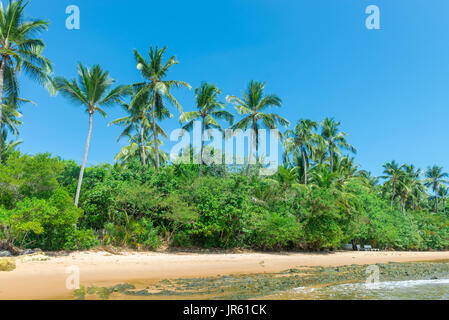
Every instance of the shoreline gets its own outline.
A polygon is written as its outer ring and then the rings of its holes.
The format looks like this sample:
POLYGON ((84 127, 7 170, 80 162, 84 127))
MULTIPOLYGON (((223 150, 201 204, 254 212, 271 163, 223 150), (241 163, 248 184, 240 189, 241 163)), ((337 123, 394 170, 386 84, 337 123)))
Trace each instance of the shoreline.
POLYGON ((291 269, 302 267, 327 267, 353 265, 367 265, 379 263, 398 262, 436 261, 449 260, 449 251, 433 252, 399 252, 395 251, 375 252, 355 252, 351 251, 327 253, 196 253, 178 252, 174 253, 142 252, 122 252, 115 254, 104 251, 86 251, 71 253, 67 255, 49 256, 49 260, 43 261, 28 261, 32 258, 16 257, 16 269, 9 272, 0 272, 0 299, 73 299, 73 290, 66 289, 66 281, 70 273, 66 273, 67 267, 76 266, 80 271, 80 286, 90 286, 97 285, 106 286, 121 283, 135 283, 143 281, 149 282, 169 279, 214 277, 235 274, 276 273, 291 269))

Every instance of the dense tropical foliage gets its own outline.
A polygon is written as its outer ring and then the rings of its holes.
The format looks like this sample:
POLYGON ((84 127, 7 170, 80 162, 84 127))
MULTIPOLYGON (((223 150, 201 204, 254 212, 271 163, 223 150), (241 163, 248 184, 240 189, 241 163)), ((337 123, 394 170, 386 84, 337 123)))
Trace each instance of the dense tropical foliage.
POLYGON ((191 87, 185 82, 166 79, 169 69, 178 62, 173 56, 164 63, 165 48, 150 48, 148 61, 135 50, 134 57, 143 82, 112 87, 114 82, 98 64, 92 68, 78 66, 78 79, 68 80, 62 77, 50 78, 51 64, 42 55, 43 42, 30 37, 47 29, 47 23, 40 20, 22 22, 23 1, 11 1, 7 9, 0 8, 0 51, 2 58, 0 73, 0 94, 2 98, 0 118, 1 159, 0 164, 0 247, 13 251, 16 247, 52 250, 82 250, 98 245, 124 246, 139 249, 155 249, 160 247, 247 248, 267 250, 280 249, 318 250, 337 249, 346 243, 369 245, 382 249, 449 250, 448 175, 440 166, 432 166, 423 171, 410 164, 385 163, 382 177, 375 177, 360 168, 353 157, 356 152, 339 122, 329 117, 320 122, 301 118, 292 128, 281 133, 278 138, 283 145, 283 162, 274 175, 261 177, 259 169, 264 166, 259 150, 259 132, 261 128, 285 130, 291 123, 271 109, 282 107, 282 99, 276 95, 265 93, 266 83, 251 81, 240 97, 231 94, 224 99, 218 86, 204 82, 195 91, 195 110, 184 110, 172 94, 172 88, 191 87), (27 101, 18 97, 19 84, 13 73, 21 67, 85 110, 89 116, 89 130, 82 164, 47 154, 26 155, 19 151, 20 104, 27 101), (128 138, 130 144, 117 151, 114 163, 85 167, 95 112, 106 116, 103 106, 121 106, 126 115, 110 123, 124 127, 119 139, 128 138), (246 163, 241 165, 211 164, 203 159, 204 152, 219 152, 205 145, 203 138, 209 129, 238 131, 252 128, 246 163), (201 148, 187 150, 191 159, 199 155, 200 162, 172 163, 161 147, 167 136, 161 124, 162 120, 177 116, 186 130, 191 130, 196 119, 201 122, 201 148), (15 20, 13 33, 5 33, 5 23, 15 20), (176 115, 171 114, 167 102, 177 107, 176 115), (235 122, 231 106, 237 111, 235 122))

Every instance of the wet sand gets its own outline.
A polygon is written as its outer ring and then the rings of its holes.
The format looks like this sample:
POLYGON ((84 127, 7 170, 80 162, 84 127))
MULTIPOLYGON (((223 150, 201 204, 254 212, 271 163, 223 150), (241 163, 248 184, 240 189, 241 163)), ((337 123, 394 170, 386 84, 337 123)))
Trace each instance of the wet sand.
POLYGON ((70 274, 66 273, 67 268, 74 266, 79 268, 80 274, 80 285, 85 286, 102 286, 113 285, 118 283, 146 281, 158 281, 166 279, 209 277, 232 274, 267 273, 275 273, 294 268, 321 266, 325 267, 357 264, 364 265, 380 263, 449 260, 449 252, 359 252, 313 253, 243 253, 231 254, 209 253, 156 253, 126 252, 118 254, 113 254, 103 251, 87 251, 52 257, 46 261, 27 261, 22 258, 16 258, 16 270, 9 272, 0 272, 0 299, 73 299, 73 290, 66 289, 66 281, 70 274))

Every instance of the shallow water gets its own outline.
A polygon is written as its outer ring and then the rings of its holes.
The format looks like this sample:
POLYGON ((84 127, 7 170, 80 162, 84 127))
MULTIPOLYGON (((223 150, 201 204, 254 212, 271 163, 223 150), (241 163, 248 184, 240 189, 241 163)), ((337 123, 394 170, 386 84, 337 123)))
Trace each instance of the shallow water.
POLYGON ((291 300, 449 300, 449 279, 438 279, 436 280, 421 280, 399 281, 393 281, 381 282, 373 284, 357 283, 332 285, 324 287, 313 288, 301 287, 273 296, 274 299, 291 300))
POLYGON ((95 298, 108 299, 218 299, 228 300, 239 299, 326 300, 332 299, 337 300, 375 300, 449 299, 449 264, 446 260, 438 262, 400 263, 379 264, 370 266, 355 265, 336 267, 323 267, 292 269, 276 274, 259 274, 231 275, 220 277, 197 278, 165 280, 157 282, 143 282, 131 284, 118 284, 111 287, 98 286, 83 288, 75 293, 75 297, 79 299, 91 299, 95 298), (372 270, 377 270, 379 282, 372 284, 365 284, 368 276, 372 274, 372 270))

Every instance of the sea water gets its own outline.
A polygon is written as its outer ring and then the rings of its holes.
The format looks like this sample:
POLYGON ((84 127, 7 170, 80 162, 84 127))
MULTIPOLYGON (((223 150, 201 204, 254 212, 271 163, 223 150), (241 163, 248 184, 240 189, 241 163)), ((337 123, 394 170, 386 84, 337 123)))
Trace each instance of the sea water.
POLYGON ((445 300, 449 299, 449 279, 437 279, 435 280, 420 280, 398 281, 392 281, 373 283, 368 284, 362 283, 339 284, 321 287, 311 288, 300 287, 280 294, 278 298, 283 299, 292 299, 344 300, 445 300))

